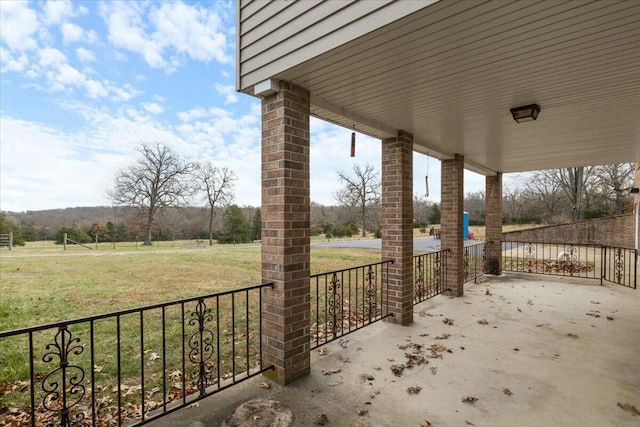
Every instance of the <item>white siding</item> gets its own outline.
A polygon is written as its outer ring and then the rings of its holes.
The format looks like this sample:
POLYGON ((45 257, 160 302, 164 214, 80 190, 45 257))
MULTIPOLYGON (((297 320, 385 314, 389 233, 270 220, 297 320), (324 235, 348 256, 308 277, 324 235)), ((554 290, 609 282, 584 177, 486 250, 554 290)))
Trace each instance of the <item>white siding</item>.
POLYGON ((237 80, 238 89, 250 93, 254 84, 273 77, 282 72, 375 30, 427 6, 433 2, 424 0, 410 1, 377 0, 357 1, 338 0, 320 1, 316 0, 292 1, 242 0, 238 1, 237 80))

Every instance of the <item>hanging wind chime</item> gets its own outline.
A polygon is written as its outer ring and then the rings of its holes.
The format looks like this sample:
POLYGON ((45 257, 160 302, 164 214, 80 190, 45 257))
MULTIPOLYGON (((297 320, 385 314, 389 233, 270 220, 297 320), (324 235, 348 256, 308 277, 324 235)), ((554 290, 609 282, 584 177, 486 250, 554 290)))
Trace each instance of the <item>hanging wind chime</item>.
POLYGON ((429 184, 428 180, 429 168, 429 158, 427 154, 427 173, 425 177, 425 187, 426 191, 425 192, 425 196, 428 197, 429 195, 429 184))
POLYGON ((350 157, 355 157, 355 140, 356 136, 355 131, 355 125, 353 125, 353 128, 354 130, 351 135, 351 146, 350 157))

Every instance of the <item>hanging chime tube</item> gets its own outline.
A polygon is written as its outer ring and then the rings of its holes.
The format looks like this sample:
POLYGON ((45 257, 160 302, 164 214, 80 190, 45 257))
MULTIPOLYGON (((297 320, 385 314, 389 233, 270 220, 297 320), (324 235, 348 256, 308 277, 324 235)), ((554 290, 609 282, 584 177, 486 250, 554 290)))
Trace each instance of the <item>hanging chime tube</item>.
POLYGON ((356 135, 355 132, 352 132, 351 137, 351 151, 350 155, 351 157, 355 157, 355 139, 356 135))

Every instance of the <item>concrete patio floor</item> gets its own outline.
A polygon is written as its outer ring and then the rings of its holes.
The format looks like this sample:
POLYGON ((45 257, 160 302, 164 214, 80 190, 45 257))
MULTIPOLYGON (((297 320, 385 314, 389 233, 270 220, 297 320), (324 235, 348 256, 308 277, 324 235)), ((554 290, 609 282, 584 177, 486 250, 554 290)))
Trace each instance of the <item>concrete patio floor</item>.
MULTIPOLYGON (((275 399, 292 410, 294 426, 504 426, 640 426, 640 370, 640 292, 611 284, 600 286, 597 281, 509 273, 499 277, 483 277, 477 284, 468 283, 463 298, 439 296, 415 306, 414 323, 408 327, 379 322, 325 346, 326 355, 314 350, 311 362, 311 375, 287 387, 281 387, 260 376, 254 378, 150 424, 154 426, 218 426, 242 403, 256 398, 275 399), (391 366, 408 364, 408 355, 418 364, 395 376, 391 366), (261 388, 261 383, 269 383, 270 389, 261 388)), ((245 425, 260 425, 259 418, 245 425)))

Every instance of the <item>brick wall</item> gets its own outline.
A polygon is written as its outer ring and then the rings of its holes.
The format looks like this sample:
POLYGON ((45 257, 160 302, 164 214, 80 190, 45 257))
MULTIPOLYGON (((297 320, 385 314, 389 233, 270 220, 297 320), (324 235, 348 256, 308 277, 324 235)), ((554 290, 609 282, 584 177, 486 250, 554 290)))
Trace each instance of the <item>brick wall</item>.
POLYGON ((382 144, 382 204, 381 219, 382 241, 382 258, 395 261, 388 268, 388 278, 389 294, 388 309, 394 316, 388 320, 405 326, 413 322, 413 231, 412 227, 413 215, 413 135, 400 131, 396 138, 383 139, 382 144))
POLYGON ((454 159, 445 160, 441 161, 441 239, 442 249, 448 249, 446 281, 450 296, 463 296, 464 273, 463 254, 463 238, 462 234, 463 224, 463 200, 464 192, 463 183, 464 157, 456 153, 454 159))
POLYGON ((264 290, 263 303, 263 360, 266 365, 275 365, 275 370, 267 374, 283 385, 309 374, 310 369, 310 293, 309 288, 310 256, 309 117, 309 92, 302 88, 280 81, 280 92, 262 100, 262 269, 263 281, 276 283, 274 289, 264 290))
POLYGON ((573 223, 548 226, 526 230, 503 233, 503 240, 508 241, 530 241, 554 243, 576 243, 620 246, 632 248, 634 244, 634 222, 633 213, 607 218, 601 218, 573 223))

